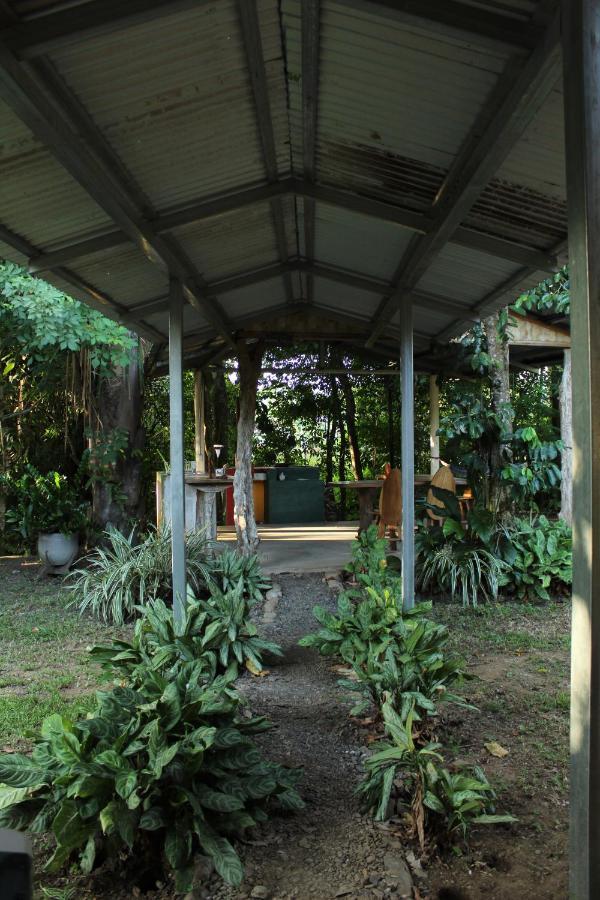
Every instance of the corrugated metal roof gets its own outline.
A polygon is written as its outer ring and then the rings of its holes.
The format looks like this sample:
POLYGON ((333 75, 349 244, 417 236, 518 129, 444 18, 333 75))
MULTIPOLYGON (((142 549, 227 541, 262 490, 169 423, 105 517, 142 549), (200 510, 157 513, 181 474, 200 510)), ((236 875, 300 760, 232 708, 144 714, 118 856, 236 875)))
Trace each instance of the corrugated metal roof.
MULTIPOLYGON (((263 203, 176 229, 173 233, 185 251, 194 261, 206 280, 213 281, 226 276, 257 268, 276 262, 278 257, 270 205, 263 203)), ((293 219, 289 223, 291 233, 293 219)))
MULTIPOLYGON (((133 183, 148 198, 151 214, 267 182, 267 174, 237 3, 232 0, 162 10, 164 15, 102 35, 85 35, 50 54, 51 61, 90 116, 133 183)), ((511 54, 508 48, 421 20, 395 15, 388 5, 348 0, 321 0, 320 59, 315 181, 319 184, 429 215, 435 198, 481 111, 485 109, 511 54)), ((566 235, 562 98, 557 87, 476 202, 463 224, 532 247, 549 249, 566 235)), ((0 105, 1 224, 45 252, 115 229, 114 224, 7 108, 0 105)), ((306 202, 299 192, 178 227, 171 234, 199 274, 209 282, 309 255, 304 240, 306 202), (273 209, 282 210, 283 247, 277 242, 273 209)), ((278 175, 304 178, 302 84, 302 3, 298 0, 256 0, 278 175)), ((316 200, 314 261, 390 282, 408 248, 413 233, 388 221, 316 200)), ((76 276, 125 309, 167 293, 167 274, 132 245, 126 244, 68 262, 76 276)), ((516 263, 449 243, 432 263, 417 287, 473 307, 519 271, 516 263)), ((283 275, 222 294, 218 301, 234 325, 245 316, 280 306, 286 298, 283 275)), ((314 304, 359 317, 368 328, 382 295, 313 276, 314 304)), ((539 6, 532 0, 465 0, 472 5, 524 24, 539 6)), ((422 335, 436 335, 457 320, 451 313, 415 306, 415 326, 422 335)), ((10 8, 20 17, 52 15, 56 0, 14 0, 10 8)), ((207 332, 207 320, 189 306, 184 315, 186 333, 207 332)), ((307 275, 292 272, 292 299, 306 298, 307 275)), ((168 315, 159 311, 146 321, 165 334, 168 315)), ((54 275, 53 281, 77 297, 87 296, 54 275)), ((23 255, 13 249, 9 254, 23 262, 23 255)))
POLYGON ((406 229, 362 215, 330 206, 323 203, 317 203, 316 209, 315 256, 321 262, 334 266, 350 268, 365 274, 385 280, 391 279, 401 257, 404 253, 412 236, 411 232, 406 229))
MULTIPOLYGON (((198 8, 106 35, 88 39, 54 54, 53 59, 65 80, 74 90, 138 184, 157 208, 181 203, 263 179, 265 174, 243 44, 234 0, 223 0, 215 4, 198 4, 198 8)), ((287 133, 286 106, 275 119, 279 133, 280 161, 283 171, 289 165, 283 138, 287 133)), ((277 25, 271 19, 265 29, 265 55, 276 56, 277 25)), ((278 73, 273 69, 270 81, 275 82, 278 73)))

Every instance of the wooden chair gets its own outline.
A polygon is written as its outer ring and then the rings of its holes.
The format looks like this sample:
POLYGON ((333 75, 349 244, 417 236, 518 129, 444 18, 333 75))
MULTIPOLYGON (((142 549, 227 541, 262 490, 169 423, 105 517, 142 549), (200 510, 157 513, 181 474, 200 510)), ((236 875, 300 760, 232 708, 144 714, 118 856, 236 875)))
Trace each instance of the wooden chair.
MULTIPOLYGON (((444 502, 436 497, 433 491, 436 487, 450 492, 456 495, 456 482, 453 474, 449 466, 441 466, 432 478, 427 495, 427 503, 432 506, 444 508, 444 502)), ((445 516, 436 514, 431 510, 427 508, 427 513, 431 521, 437 523, 443 522, 445 516)))
POLYGON ((397 549, 397 543, 401 538, 402 504, 401 471, 396 469, 386 466, 386 473, 380 494, 379 509, 378 538, 389 537, 391 550, 397 549))

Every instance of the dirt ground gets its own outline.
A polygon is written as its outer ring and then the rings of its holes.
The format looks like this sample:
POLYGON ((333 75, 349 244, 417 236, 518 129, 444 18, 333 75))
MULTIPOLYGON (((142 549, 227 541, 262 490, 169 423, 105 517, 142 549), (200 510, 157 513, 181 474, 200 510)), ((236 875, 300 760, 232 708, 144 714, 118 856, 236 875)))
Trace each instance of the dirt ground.
MULTIPOLYGON (((284 594, 273 615, 257 617, 262 633, 281 644, 286 654, 263 679, 246 676, 239 683, 254 712, 268 715, 276 727, 261 739, 266 757, 305 768, 300 790, 307 804, 303 812, 276 818, 249 841, 238 846, 247 872, 242 889, 233 890, 211 877, 192 897, 205 900, 348 898, 352 900, 402 896, 405 885, 414 898, 484 898, 488 900, 567 898, 568 631, 570 609, 568 603, 533 607, 505 604, 464 611, 454 606, 439 606, 434 614, 451 628, 453 645, 464 655, 475 678, 463 691, 479 711, 447 710, 440 735, 450 758, 482 765, 499 792, 498 809, 518 816, 518 824, 474 830, 469 846, 456 853, 420 860, 418 851, 400 839, 398 822, 377 825, 360 813, 354 794, 368 746, 368 729, 349 717, 350 704, 340 690, 332 662, 296 645, 299 638, 316 627, 311 612, 315 603, 335 607, 335 598, 320 576, 278 576, 284 594), (509 752, 502 758, 492 757, 483 744, 496 741, 509 752), (408 855, 412 870, 412 889, 405 860, 408 855)), ((107 636, 108 629, 65 609, 65 595, 54 582, 37 582, 34 567, 6 559, 0 564, 0 746, 26 748, 21 729, 33 726, 55 706, 66 709, 93 690, 96 673, 87 661, 85 647, 107 636)), ((94 878, 49 879, 41 873, 38 888, 52 885, 62 900, 115 900, 143 896, 151 900, 166 900, 173 896, 168 883, 153 885, 146 894, 126 886, 114 873, 101 872, 94 878)))

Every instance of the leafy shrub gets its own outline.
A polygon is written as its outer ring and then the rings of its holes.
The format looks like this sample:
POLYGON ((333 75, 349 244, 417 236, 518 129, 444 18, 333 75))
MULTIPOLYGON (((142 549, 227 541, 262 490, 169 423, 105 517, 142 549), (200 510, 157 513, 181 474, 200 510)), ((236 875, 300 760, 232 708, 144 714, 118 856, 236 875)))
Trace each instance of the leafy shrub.
POLYGON ((116 678, 134 685, 151 670, 166 678, 176 674, 183 662, 198 660, 202 662, 207 679, 225 671, 237 672, 237 666, 247 662, 257 669, 262 669, 262 652, 281 655, 281 649, 275 644, 258 637, 256 627, 248 620, 248 605, 241 595, 241 581, 237 588, 225 594, 213 585, 211 597, 207 601, 190 599, 186 606, 183 625, 176 630, 171 610, 159 599, 149 602, 136 624, 132 641, 114 640, 111 645, 93 647, 91 656, 102 665, 105 670, 116 678))
POLYGON ((468 677, 465 673, 463 660, 455 654, 447 654, 445 650, 449 635, 448 628, 424 618, 400 620, 393 635, 395 639, 383 655, 372 649, 363 665, 353 665, 356 680, 340 680, 340 685, 363 697, 352 709, 352 714, 357 715, 365 711, 371 701, 379 708, 387 700, 399 713, 403 720, 412 708, 415 721, 424 716, 436 716, 439 702, 450 702, 463 706, 468 706, 463 698, 454 693, 453 689, 459 685, 468 677))
POLYGON ((19 754, 0 754, 0 826, 54 833, 57 845, 47 867, 56 871, 76 856, 83 873, 89 873, 96 864, 125 852, 134 855, 151 869, 163 859, 175 873, 178 891, 191 890, 194 854, 199 849, 213 859, 216 869, 227 882, 240 884, 243 869, 229 838, 266 819, 268 808, 299 809, 303 803, 294 788, 300 773, 263 761, 251 737, 271 727, 265 719, 239 716, 239 698, 233 687, 235 669, 208 682, 205 660, 182 661, 166 675, 142 661, 131 669, 133 686, 117 686, 106 692, 98 692, 96 709, 86 719, 74 722, 56 715, 45 720, 30 757, 19 754))
POLYGON ((261 601, 264 593, 271 585, 270 580, 262 573, 258 556, 254 555, 246 556, 240 554, 234 550, 225 549, 215 556, 212 566, 211 577, 225 593, 238 586, 241 580, 243 595, 252 603, 261 601))
POLYGON ((412 823, 412 828, 423 848, 427 834, 451 840, 459 834, 465 837, 471 825, 506 823, 516 821, 511 815, 495 815, 494 802, 495 794, 481 769, 476 768, 471 776, 463 772, 453 775, 439 765, 444 761, 439 751, 442 745, 431 741, 419 747, 413 736, 414 713, 412 709, 404 719, 396 711, 390 701, 385 701, 382 708, 385 726, 389 740, 380 742, 374 749, 373 754, 365 761, 366 777, 357 790, 366 808, 374 810, 376 819, 385 820, 392 793, 396 790, 412 823))
POLYGON ((88 520, 88 504, 82 501, 76 488, 70 484, 66 476, 54 471, 44 475, 28 464, 19 478, 4 477, 3 491, 8 495, 8 503, 5 516, 7 524, 18 532, 28 546, 32 546, 40 533, 77 533, 84 529, 88 520))
POLYGON ((338 599, 337 616, 319 606, 314 607, 313 614, 322 627, 315 632, 302 638, 299 643, 305 647, 314 647, 323 655, 338 655, 345 661, 352 664, 363 665, 371 653, 383 656, 387 648, 394 643, 397 629, 401 628, 403 619, 419 616, 425 608, 421 605, 402 613, 397 604, 394 596, 387 589, 380 592, 369 586, 364 592, 364 598, 355 605, 347 593, 341 593, 338 599))
MULTIPOLYGON (((387 556, 387 542, 385 538, 378 538, 376 526, 372 525, 358 536, 352 546, 352 559, 347 565, 345 571, 352 574, 357 583, 357 588, 349 591, 350 596, 360 596, 362 590, 366 588, 372 588, 380 593, 387 591, 400 609, 402 605, 402 583, 400 573, 394 566, 389 564, 387 556)), ((395 561, 394 557, 390 559, 395 561)))
POLYGON ((562 520, 550 521, 544 515, 531 519, 508 519, 499 523, 494 538, 496 552, 506 564, 499 583, 521 599, 533 599, 546 600, 550 599, 549 589, 555 593, 568 589, 572 582, 572 533, 568 525, 562 520))

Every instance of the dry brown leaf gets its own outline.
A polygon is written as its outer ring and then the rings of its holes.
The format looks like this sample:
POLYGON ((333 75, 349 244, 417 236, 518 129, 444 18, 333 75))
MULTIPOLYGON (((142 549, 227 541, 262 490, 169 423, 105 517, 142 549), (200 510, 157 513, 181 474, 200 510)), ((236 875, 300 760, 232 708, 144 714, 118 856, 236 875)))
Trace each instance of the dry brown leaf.
POLYGON ((270 674, 269 670, 264 669, 260 669, 253 664, 248 658, 245 663, 247 670, 253 675, 257 677, 264 677, 270 674))
POLYGON ((491 741, 484 744, 485 749, 493 756, 498 758, 502 758, 506 757, 510 752, 495 741, 491 741))

